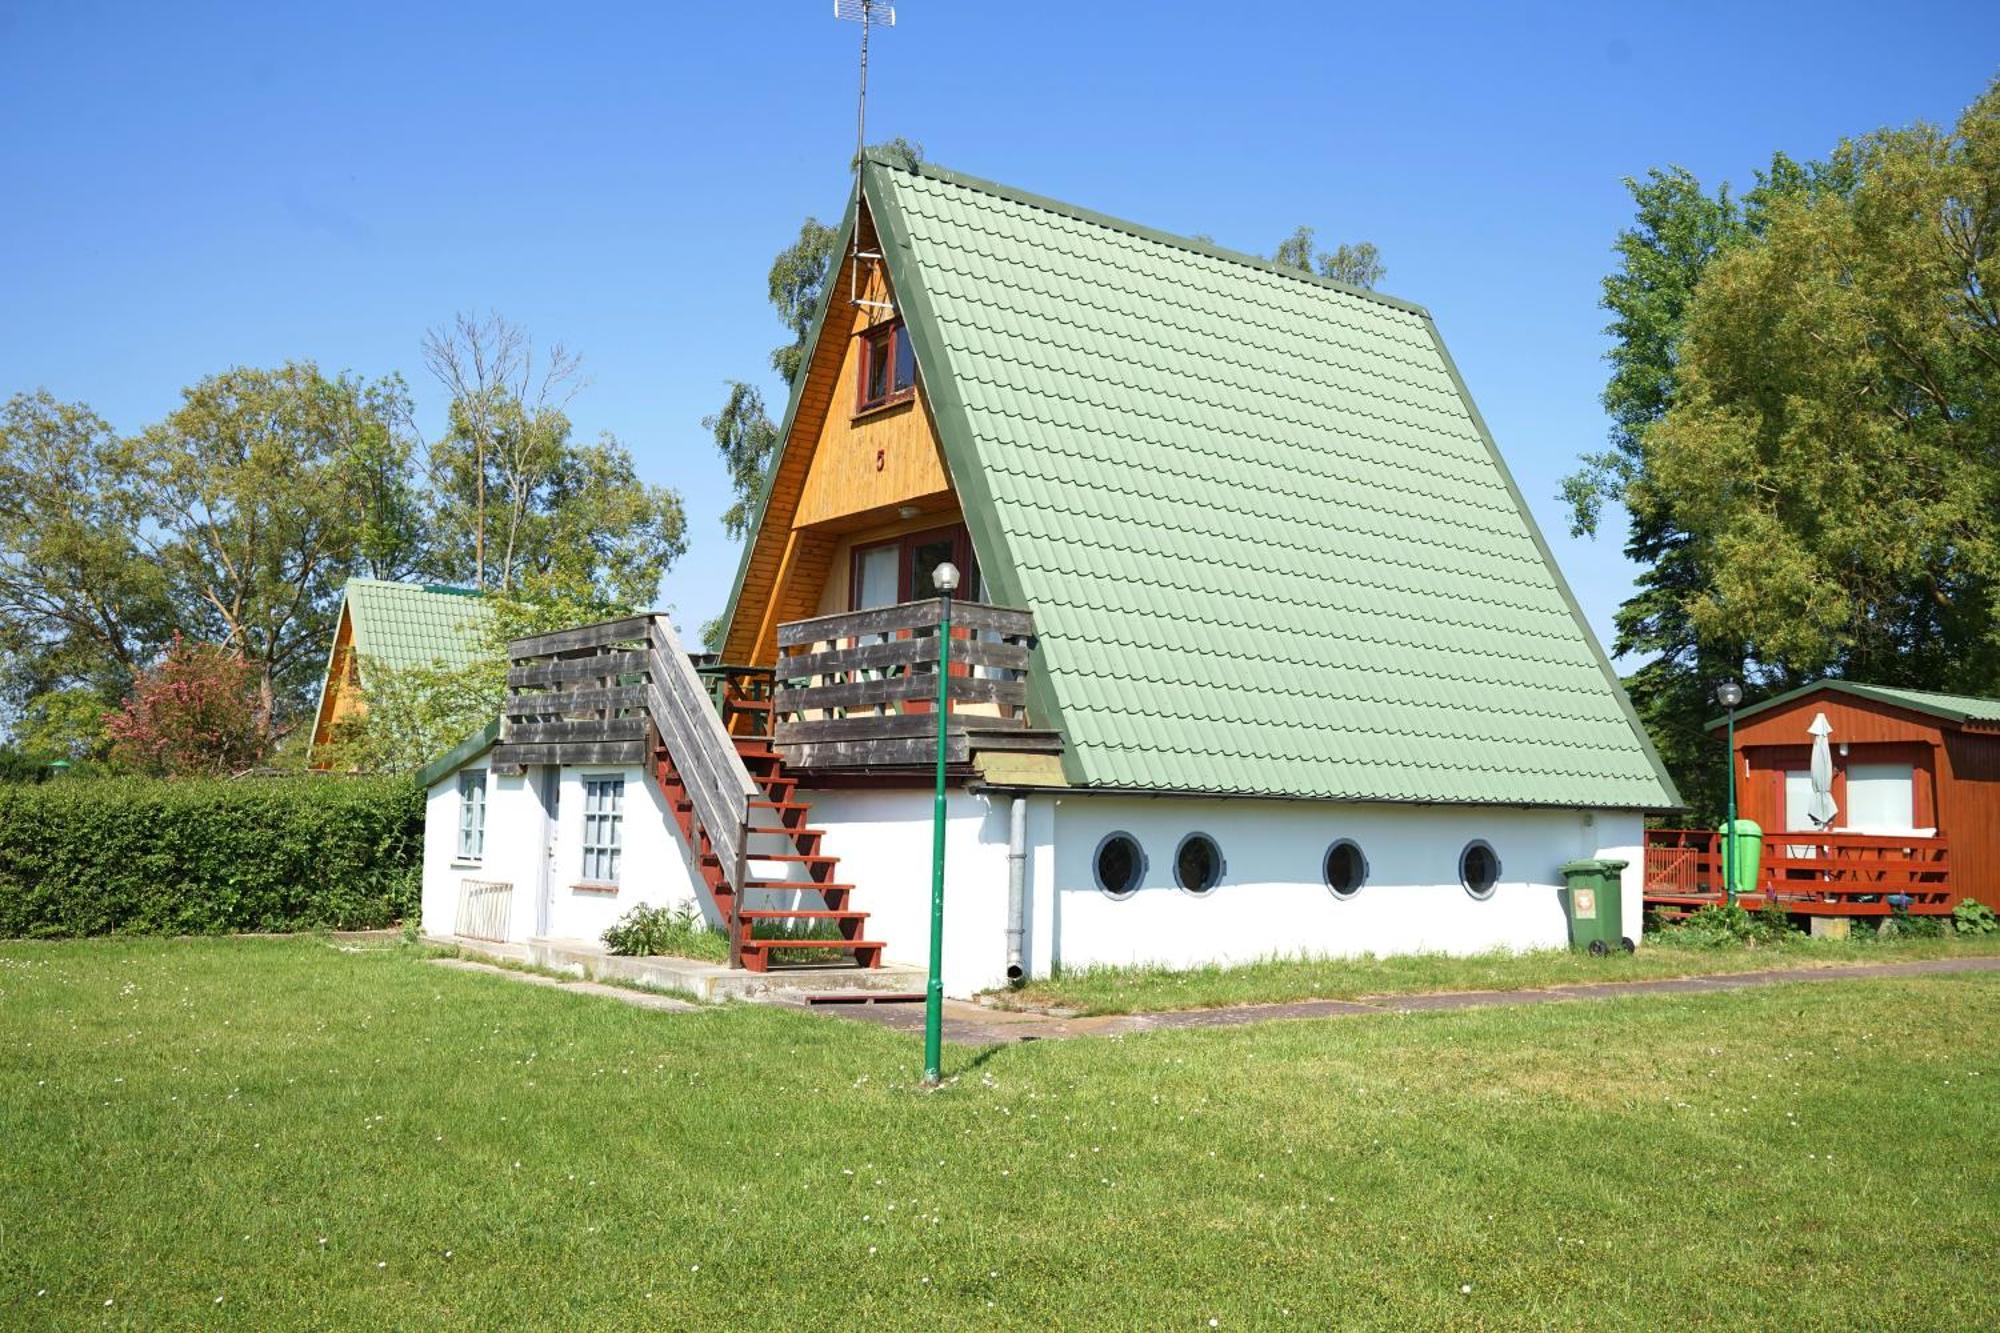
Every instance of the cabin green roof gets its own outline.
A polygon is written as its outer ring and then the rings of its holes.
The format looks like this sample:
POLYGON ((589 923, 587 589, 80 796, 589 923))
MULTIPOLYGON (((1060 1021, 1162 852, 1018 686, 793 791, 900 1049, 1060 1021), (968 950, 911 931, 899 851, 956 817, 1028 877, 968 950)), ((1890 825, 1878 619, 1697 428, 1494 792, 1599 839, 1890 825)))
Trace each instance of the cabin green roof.
POLYGON ((1666 809, 1681 802, 1558 571, 1425 309, 946 170, 870 156, 861 180, 992 601, 1030 608, 1039 634, 1030 709, 1062 730, 1068 780, 1096 788, 1329 799, 1666 809))
POLYGON ((346 606, 352 617, 356 653, 365 661, 376 660, 395 668, 436 665, 459 667, 468 664, 476 655, 491 612, 488 604, 477 591, 432 584, 423 585, 357 578, 345 585, 346 606))
MULTIPOLYGON (((2000 725, 2000 699, 1996 699, 1868 684, 1849 680, 1823 679, 1790 690, 1737 711, 1739 721, 1821 690, 1830 690, 1909 709, 1959 724, 2000 725)), ((1710 730, 1724 726, 1727 718, 1718 717, 1705 724, 1710 730)))

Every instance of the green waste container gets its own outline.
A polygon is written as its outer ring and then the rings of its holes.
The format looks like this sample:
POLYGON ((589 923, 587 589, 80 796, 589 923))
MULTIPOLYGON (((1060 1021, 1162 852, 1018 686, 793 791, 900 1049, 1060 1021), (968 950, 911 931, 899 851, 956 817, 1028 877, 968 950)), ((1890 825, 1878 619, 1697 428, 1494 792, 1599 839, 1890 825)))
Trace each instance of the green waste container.
POLYGON ((1763 837, 1763 830, 1755 821, 1739 818, 1732 824, 1726 820, 1719 831, 1717 876, 1728 874, 1737 894, 1754 892, 1758 889, 1763 837))
POLYGON ((1622 935, 1622 898, 1621 873, 1629 863, 1621 860, 1590 858, 1564 863, 1559 869, 1566 883, 1563 899, 1568 918, 1572 948, 1586 950, 1594 955, 1605 955, 1616 947, 1632 953, 1635 946, 1633 940, 1622 935))

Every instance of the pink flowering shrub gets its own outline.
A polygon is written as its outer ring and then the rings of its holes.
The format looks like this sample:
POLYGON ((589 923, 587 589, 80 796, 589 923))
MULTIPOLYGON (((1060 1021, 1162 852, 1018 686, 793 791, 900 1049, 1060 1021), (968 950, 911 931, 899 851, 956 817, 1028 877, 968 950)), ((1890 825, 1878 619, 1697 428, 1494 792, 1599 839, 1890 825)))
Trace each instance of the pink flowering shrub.
POLYGON ((269 735, 258 699, 258 671, 238 654, 210 644, 190 642, 176 635, 165 659, 139 675, 123 705, 106 719, 114 761, 151 775, 180 777, 221 775, 248 767, 264 757, 269 735))

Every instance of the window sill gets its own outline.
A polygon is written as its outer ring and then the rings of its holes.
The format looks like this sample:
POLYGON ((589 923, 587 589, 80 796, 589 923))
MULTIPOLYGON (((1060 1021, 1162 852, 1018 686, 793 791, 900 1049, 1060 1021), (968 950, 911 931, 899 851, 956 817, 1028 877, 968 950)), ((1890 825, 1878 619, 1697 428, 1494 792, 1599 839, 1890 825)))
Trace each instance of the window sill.
POLYGON ((453 859, 450 863, 450 868, 454 870, 476 870, 483 869, 483 862, 478 859, 471 859, 460 857, 453 859))
POLYGON ((859 407, 853 412, 851 420, 856 422, 891 412, 898 409, 907 407, 915 401, 915 390, 912 388, 903 390, 879 402, 859 407))
POLYGON ((572 884, 571 888, 572 892, 614 896, 619 892, 619 885, 615 883, 588 881, 583 881, 572 884))

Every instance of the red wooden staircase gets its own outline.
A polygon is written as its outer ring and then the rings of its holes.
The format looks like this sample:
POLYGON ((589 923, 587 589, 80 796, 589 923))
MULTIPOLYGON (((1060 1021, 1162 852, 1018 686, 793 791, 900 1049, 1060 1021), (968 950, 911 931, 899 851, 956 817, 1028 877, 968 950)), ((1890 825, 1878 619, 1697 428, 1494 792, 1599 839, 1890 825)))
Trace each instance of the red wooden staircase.
POLYGON ((652 737, 652 770, 732 940, 732 964, 760 973, 770 969, 774 952, 807 951, 834 959, 845 957, 861 968, 880 968, 884 945, 865 936, 868 914, 851 907, 852 885, 838 881, 838 858, 820 850, 824 832, 810 825, 810 804, 797 799, 797 778, 787 775, 770 736, 771 705, 768 693, 753 676, 727 676, 720 698, 723 720, 737 755, 760 793, 746 802, 747 814, 739 836, 744 849, 741 867, 725 865, 698 814, 696 804, 664 740, 652 737), (783 934, 787 923, 829 923, 838 933, 830 939, 783 934), (807 878, 764 877, 751 873, 751 866, 800 866, 807 878))

